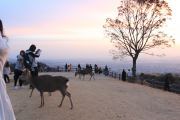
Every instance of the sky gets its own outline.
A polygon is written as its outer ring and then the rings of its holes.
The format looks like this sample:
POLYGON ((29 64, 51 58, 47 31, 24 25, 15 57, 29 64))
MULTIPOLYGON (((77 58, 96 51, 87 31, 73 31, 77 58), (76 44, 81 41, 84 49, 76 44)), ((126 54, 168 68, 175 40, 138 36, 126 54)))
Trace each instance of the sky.
MULTIPOLYGON (((9 38, 10 54, 9 52, 8 58, 14 58, 18 55, 21 50, 27 50, 31 44, 35 44, 37 48, 42 50, 42 53, 39 59, 47 60, 68 59, 103 59, 111 60, 112 56, 110 55, 109 50, 113 49, 113 46, 109 39, 105 39, 103 32, 103 27, 108 17, 113 18, 117 17, 117 7, 120 6, 120 0, 68 0, 64 1, 58 0, 0 0, 0 18, 3 22, 5 33, 9 38)), ((172 46, 172 48, 168 48, 163 50, 157 49, 149 52, 165 53, 167 57, 176 57, 180 56, 179 50, 180 46, 180 40, 179 36, 180 30, 180 18, 179 9, 180 0, 166 0, 173 11, 172 14, 172 20, 167 22, 167 27, 163 28, 166 33, 176 39, 176 45, 172 46)), ((140 54, 140 58, 146 58, 146 55, 140 54)))

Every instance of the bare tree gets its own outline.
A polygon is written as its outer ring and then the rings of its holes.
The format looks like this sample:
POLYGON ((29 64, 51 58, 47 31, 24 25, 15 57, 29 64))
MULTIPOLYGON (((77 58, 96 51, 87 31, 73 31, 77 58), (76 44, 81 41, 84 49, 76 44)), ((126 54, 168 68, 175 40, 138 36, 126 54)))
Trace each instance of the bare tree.
MULTIPOLYGON (((171 19, 171 13, 172 11, 168 5, 168 3, 163 0, 121 0, 121 4, 118 8, 118 16, 114 19, 108 18, 106 19, 106 23, 103 27, 104 29, 104 33, 106 37, 109 37, 114 44, 117 49, 118 50, 114 50, 110 51, 113 55, 113 59, 122 59, 128 56, 131 56, 133 60, 133 76, 136 76, 136 61, 140 53, 145 53, 150 55, 154 55, 152 52, 152 54, 144 52, 144 51, 157 47, 163 48, 166 47, 171 47, 171 43, 175 44, 175 39, 171 38, 173 37, 168 37, 164 32, 160 31, 157 30, 167 24, 166 23, 166 19, 171 19)), ((163 55, 158 55, 161 56, 163 55)))

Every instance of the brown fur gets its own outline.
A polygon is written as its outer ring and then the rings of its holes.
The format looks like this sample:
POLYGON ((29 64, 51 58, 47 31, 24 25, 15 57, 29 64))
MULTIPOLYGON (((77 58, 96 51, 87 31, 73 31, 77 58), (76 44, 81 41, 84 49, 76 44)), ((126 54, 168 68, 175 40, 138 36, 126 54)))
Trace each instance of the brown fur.
POLYGON ((80 75, 82 75, 83 76, 83 80, 84 82, 84 77, 85 75, 89 74, 91 76, 89 80, 91 80, 92 77, 92 75, 95 81, 94 74, 94 72, 90 69, 85 68, 87 69, 77 71, 76 73, 75 71, 75 75, 76 77, 79 73, 79 78, 81 79, 80 75))
POLYGON ((62 76, 53 76, 53 77, 49 75, 45 75, 34 77, 33 78, 28 70, 26 71, 24 71, 22 75, 19 77, 23 80, 26 80, 28 82, 33 86, 40 92, 41 96, 41 102, 40 109, 44 104, 44 92, 56 92, 54 91, 59 90, 61 92, 62 96, 62 100, 59 106, 60 107, 61 107, 65 96, 66 94, 69 98, 71 103, 71 108, 72 110, 73 106, 71 98, 71 94, 67 91, 68 86, 66 85, 69 80, 69 79, 62 76))

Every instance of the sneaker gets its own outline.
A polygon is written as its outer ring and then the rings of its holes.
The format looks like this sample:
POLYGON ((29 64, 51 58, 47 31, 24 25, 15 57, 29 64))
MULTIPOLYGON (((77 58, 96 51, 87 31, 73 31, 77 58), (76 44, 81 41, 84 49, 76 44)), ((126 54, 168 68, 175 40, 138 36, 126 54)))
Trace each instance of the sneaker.
POLYGON ((24 86, 20 86, 20 89, 24 89, 25 87, 24 86))
POLYGON ((18 90, 18 87, 16 86, 13 88, 16 90, 18 90))

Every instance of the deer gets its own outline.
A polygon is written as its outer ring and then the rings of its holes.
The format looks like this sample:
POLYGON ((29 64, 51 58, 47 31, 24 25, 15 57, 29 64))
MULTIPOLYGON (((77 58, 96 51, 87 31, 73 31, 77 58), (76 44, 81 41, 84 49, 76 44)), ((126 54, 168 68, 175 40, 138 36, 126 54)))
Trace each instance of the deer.
POLYGON ((25 80, 29 83, 40 92, 41 98, 41 103, 39 107, 40 109, 43 105, 44 107, 44 92, 56 92, 54 91, 58 90, 60 91, 62 95, 62 99, 60 105, 57 107, 61 107, 66 94, 69 97, 71 105, 71 109, 73 109, 73 104, 71 99, 71 95, 67 90, 67 89, 69 86, 69 79, 65 77, 61 76, 55 76, 45 75, 34 77, 33 78, 28 69, 26 69, 26 71, 25 71, 20 75, 22 76, 19 76, 20 79, 25 80))
POLYGON ((81 79, 80 75, 82 75, 83 76, 83 80, 84 82, 84 77, 85 75, 89 74, 91 76, 89 80, 90 81, 93 75, 93 77, 95 81, 94 75, 94 71, 93 73, 92 69, 89 69, 87 68, 83 70, 79 70, 75 72, 75 78, 79 73, 79 78, 81 79))
MULTIPOLYGON (((29 97, 32 97, 32 94, 35 88, 36 87, 32 87, 32 90, 29 97)), ((46 77, 50 76, 51 77, 50 75, 42 75, 46 77)), ((48 95, 51 96, 51 92, 48 92, 48 95)), ((40 94, 40 96, 41 96, 41 95, 40 94)))

